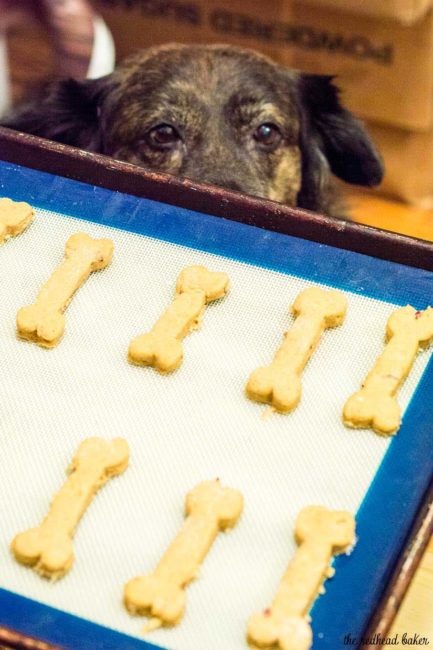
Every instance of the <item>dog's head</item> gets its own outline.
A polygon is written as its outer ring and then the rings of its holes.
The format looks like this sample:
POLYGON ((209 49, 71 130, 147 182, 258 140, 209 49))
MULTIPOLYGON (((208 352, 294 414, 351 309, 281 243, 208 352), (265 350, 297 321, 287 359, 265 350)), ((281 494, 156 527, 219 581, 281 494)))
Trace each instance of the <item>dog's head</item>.
POLYGON ((123 63, 113 74, 99 80, 54 82, 41 102, 22 107, 6 124, 12 127, 150 168, 276 200, 290 205, 331 212, 330 193, 330 172, 350 183, 372 186, 380 182, 383 172, 380 158, 361 123, 340 104, 338 92, 330 77, 303 74, 289 70, 252 51, 224 45, 198 46, 168 45, 146 50, 123 63))

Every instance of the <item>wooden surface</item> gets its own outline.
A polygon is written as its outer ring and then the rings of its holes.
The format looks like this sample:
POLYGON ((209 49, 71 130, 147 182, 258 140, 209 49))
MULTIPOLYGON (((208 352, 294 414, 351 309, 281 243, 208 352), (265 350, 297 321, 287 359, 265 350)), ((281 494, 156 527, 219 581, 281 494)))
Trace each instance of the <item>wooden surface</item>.
MULTIPOLYGON (((405 648, 409 647, 403 644, 403 635, 406 633, 408 637, 413 637, 417 634, 421 637, 427 637, 430 643, 429 646, 425 645, 421 647, 433 647, 433 538, 432 538, 419 567, 412 581, 399 612, 391 628, 390 635, 391 638, 397 636, 398 644, 390 647, 405 648)), ((408 646, 410 647, 418 647, 420 646, 408 646)))
POLYGON ((425 210, 409 206, 374 195, 353 192, 348 194, 347 200, 352 218, 358 222, 430 241, 433 241, 433 210, 425 210))
MULTIPOLYGON (((433 647, 433 538, 432 538, 409 588, 399 612, 389 634, 390 639, 397 638, 397 645, 376 647, 406 648, 411 647, 433 647), (428 638, 430 645, 410 646, 403 643, 403 634, 411 638, 417 635, 428 638)), ((348 197, 352 218, 361 223, 399 232, 408 235, 433 241, 433 210, 422 210, 374 196, 352 193, 348 197)))

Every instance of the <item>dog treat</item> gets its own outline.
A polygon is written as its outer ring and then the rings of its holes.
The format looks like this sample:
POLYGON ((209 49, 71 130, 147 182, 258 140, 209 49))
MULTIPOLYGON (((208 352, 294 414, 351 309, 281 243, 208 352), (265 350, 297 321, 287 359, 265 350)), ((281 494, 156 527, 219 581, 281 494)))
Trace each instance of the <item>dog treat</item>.
POLYGON ((6 239, 20 234, 26 229, 33 219, 34 215, 33 209, 28 203, 22 202, 15 202, 8 198, 0 198, 0 245, 4 243, 6 239))
POLYGON ((63 334, 65 326, 64 312, 74 294, 89 276, 91 272, 105 268, 110 263, 113 252, 113 242, 108 239, 93 239, 85 233, 78 233, 70 237, 66 243, 65 258, 46 283, 41 289, 34 304, 20 309, 17 315, 17 332, 20 337, 37 343, 41 346, 49 348, 56 346, 63 334))
POLYGON ((150 332, 134 338, 129 346, 128 357, 132 363, 145 366, 152 366, 161 373, 174 371, 181 363, 183 358, 183 351, 181 340, 193 329, 198 328, 206 304, 224 296, 228 290, 229 280, 225 273, 211 272, 202 266, 192 266, 184 269, 177 278, 176 292, 173 302, 155 324, 150 332))
POLYGON ((222 487, 218 480, 202 482, 187 494, 185 507, 187 518, 181 530, 169 547, 152 574, 135 578, 127 583, 124 590, 124 602, 126 607, 132 614, 147 615, 152 617, 145 629, 149 631, 163 625, 176 625, 183 616, 186 603, 185 587, 197 576, 200 565, 204 559, 219 531, 232 527, 236 524, 243 510, 243 498, 240 492, 234 489, 222 487))
POLYGON ((281 582, 271 607, 251 617, 248 625, 247 638, 252 645, 258 648, 278 648, 282 650, 308 650, 312 644, 312 631, 307 617, 315 599, 323 590, 323 582, 334 574, 334 570, 330 565, 331 557, 347 550, 355 542, 355 522, 352 514, 342 511, 330 511, 321 506, 310 506, 303 509, 298 516, 295 528, 295 538, 299 548, 291 561, 281 582))
POLYGON ((318 344, 324 329, 339 326, 344 320, 347 307, 347 299, 340 291, 334 290, 327 291, 317 287, 311 287, 302 291, 297 297, 292 307, 292 311, 296 319, 292 327, 285 335, 284 342, 277 352, 271 365, 259 368, 252 373, 246 387, 247 396, 253 400, 271 404, 274 409, 281 412, 288 412, 295 408, 301 399, 301 373, 318 344))
POLYGON ((401 421, 401 410, 396 398, 397 391, 409 373, 419 349, 428 345, 433 339, 433 308, 429 307, 424 311, 416 311, 411 305, 398 309, 392 313, 387 322, 386 333, 386 347, 365 379, 360 390, 351 396, 346 403, 343 410, 343 421, 348 426, 356 428, 363 428, 372 427, 378 434, 387 435, 395 433, 399 428, 401 421))
POLYGON ((97 490, 111 477, 120 474, 126 469, 129 459, 129 450, 126 440, 119 438, 108 440, 94 437, 84 440, 80 445, 68 470, 69 477, 59 492, 55 495, 48 513, 40 526, 18 534, 11 543, 11 549, 17 561, 25 565, 31 566, 40 575, 54 580, 63 576, 70 568, 74 559, 72 538, 75 528, 97 490))

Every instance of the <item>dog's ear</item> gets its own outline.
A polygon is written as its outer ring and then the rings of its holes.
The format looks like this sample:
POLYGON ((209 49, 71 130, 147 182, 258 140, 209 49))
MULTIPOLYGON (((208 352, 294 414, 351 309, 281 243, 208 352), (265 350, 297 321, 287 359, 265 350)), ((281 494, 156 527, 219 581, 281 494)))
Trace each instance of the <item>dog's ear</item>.
POLYGON ((306 137, 314 139, 328 162, 331 171, 341 179, 349 183, 367 186, 376 186, 382 181, 384 171, 381 157, 368 135, 362 123, 340 104, 339 92, 331 76, 301 74, 300 79, 300 88, 302 107, 302 113, 306 118, 303 128, 307 130, 306 137))
POLYGON ((93 80, 78 81, 71 79, 52 81, 38 92, 37 97, 19 107, 8 116, 1 120, 2 125, 14 129, 66 144, 81 147, 93 151, 101 151, 101 139, 99 123, 99 115, 101 102, 110 85, 110 76, 93 80))

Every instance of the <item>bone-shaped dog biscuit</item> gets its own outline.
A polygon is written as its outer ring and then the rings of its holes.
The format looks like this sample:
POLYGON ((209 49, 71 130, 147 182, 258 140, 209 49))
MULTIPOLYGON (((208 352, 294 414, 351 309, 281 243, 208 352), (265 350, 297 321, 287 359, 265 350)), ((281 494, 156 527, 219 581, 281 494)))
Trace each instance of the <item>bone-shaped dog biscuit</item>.
POLYGON ((176 294, 172 303, 149 332, 133 339, 129 347, 128 358, 133 363, 145 366, 152 366, 160 372, 170 372, 174 370, 181 364, 183 357, 182 339, 193 329, 197 327, 199 323, 206 304, 224 296, 228 289, 229 281, 228 277, 225 273, 211 272, 202 266, 192 266, 184 269, 179 275, 176 286, 176 294))
POLYGON ((6 198, 0 198, 0 246, 6 239, 20 234, 26 229, 33 219, 34 213, 33 209, 28 203, 22 202, 16 202, 6 198))
POLYGON ((135 578, 127 583, 124 590, 124 602, 127 609, 134 614, 152 616, 146 629, 150 630, 161 625, 176 625, 182 617, 186 603, 185 587, 197 576, 198 570, 219 531, 232 527, 236 524, 243 510, 243 497, 239 491, 221 486, 219 480, 202 482, 187 494, 185 508, 187 517, 181 530, 169 547, 152 574, 135 578))
POLYGON ((69 476, 62 488, 54 497, 48 513, 40 526, 18 534, 11 543, 11 549, 18 562, 33 567, 35 571, 44 577, 55 579, 62 577, 70 568, 74 558, 72 538, 76 526, 98 489, 110 478, 121 473, 126 469, 129 459, 129 450, 126 440, 119 438, 108 440, 94 437, 84 440, 80 445, 68 470, 69 476))
POLYGON ((279 586, 271 607, 251 617, 247 631, 247 639, 256 648, 278 648, 282 650, 308 650, 312 643, 312 632, 307 616, 315 599, 322 589, 323 582, 334 574, 330 564, 332 556, 347 550, 355 542, 355 522, 353 516, 347 512, 330 511, 321 506, 310 506, 303 509, 298 516, 295 527, 295 538, 299 548, 291 561, 279 586))
POLYGON ((359 428, 372 427, 378 434, 389 435, 397 431, 401 422, 401 410, 396 398, 397 391, 409 373, 419 349, 428 345, 433 339, 433 308, 430 307, 424 311, 416 311, 411 305, 398 309, 392 313, 387 322, 386 337, 387 343, 384 350, 362 384, 362 388, 348 399, 343 409, 343 421, 347 426, 359 428))
POLYGON ((343 322, 347 307, 347 299, 340 291, 334 290, 327 291, 317 287, 311 287, 302 291, 297 297, 292 307, 292 311, 296 318, 292 327, 285 335, 284 342, 277 352, 271 365, 259 368, 252 373, 246 387, 247 396, 253 400, 271 404, 277 411, 288 412, 296 407, 301 397, 301 373, 318 344, 324 329, 338 326, 343 322))
POLYGON ((65 258, 46 283, 41 289, 34 304, 20 309, 17 315, 17 332, 20 337, 33 341, 44 347, 54 347, 59 341, 63 334, 65 326, 64 312, 74 294, 89 276, 91 272, 105 268, 110 263, 113 252, 113 242, 108 239, 93 239, 85 233, 79 233, 71 236, 66 243, 65 258))

